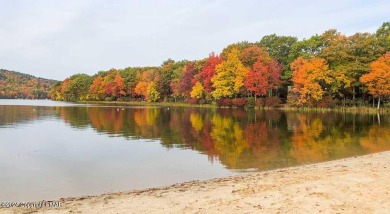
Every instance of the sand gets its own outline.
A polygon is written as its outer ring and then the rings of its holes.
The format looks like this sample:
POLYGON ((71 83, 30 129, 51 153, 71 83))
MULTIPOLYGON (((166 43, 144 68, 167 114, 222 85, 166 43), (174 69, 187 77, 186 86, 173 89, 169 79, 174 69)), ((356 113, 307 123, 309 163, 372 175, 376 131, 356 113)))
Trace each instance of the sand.
POLYGON ((242 176, 236 176, 204 181, 193 181, 165 187, 84 197, 61 199, 62 204, 61 208, 0 208, 0 213, 355 213, 390 213, 390 151, 380 153, 321 163, 247 174, 242 176))

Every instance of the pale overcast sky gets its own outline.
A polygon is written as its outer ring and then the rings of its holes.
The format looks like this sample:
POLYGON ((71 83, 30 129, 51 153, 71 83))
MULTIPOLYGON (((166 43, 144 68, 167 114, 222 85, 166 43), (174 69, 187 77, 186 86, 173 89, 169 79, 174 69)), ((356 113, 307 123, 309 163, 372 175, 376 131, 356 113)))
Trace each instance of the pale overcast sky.
POLYGON ((390 21, 390 0, 378 1, 334 0, 323 1, 309 0, 283 1, 279 0, 267 1, 257 0, 145 0, 141 1, 127 0, 0 0, 0 68, 31 74, 36 76, 61 80, 73 74, 80 73, 94 74, 100 70, 133 66, 159 65, 168 58, 179 60, 185 59, 192 60, 205 58, 213 51, 218 53, 229 44, 240 41, 258 42, 264 35, 272 34, 296 36, 301 39, 316 34, 320 34, 329 28, 334 28, 347 35, 357 32, 374 32, 383 22, 390 21))

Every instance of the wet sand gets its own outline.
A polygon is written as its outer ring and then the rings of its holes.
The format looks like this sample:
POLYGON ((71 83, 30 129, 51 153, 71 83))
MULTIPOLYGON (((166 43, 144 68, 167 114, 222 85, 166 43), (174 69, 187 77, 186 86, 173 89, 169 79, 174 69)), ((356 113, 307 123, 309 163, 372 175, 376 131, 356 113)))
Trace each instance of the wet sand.
POLYGON ((147 189, 128 192, 123 192, 84 197, 61 199, 62 208, 0 208, 0 213, 389 213, 390 209, 390 151, 380 153, 315 164, 254 173, 244 175, 204 181, 193 181, 160 188, 147 189))

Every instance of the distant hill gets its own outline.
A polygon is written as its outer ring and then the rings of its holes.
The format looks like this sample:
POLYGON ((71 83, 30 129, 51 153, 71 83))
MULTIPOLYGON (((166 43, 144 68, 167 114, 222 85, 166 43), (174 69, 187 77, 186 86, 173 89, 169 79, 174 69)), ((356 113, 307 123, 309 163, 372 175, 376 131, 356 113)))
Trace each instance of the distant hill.
POLYGON ((0 69, 0 98, 9 98, 14 99, 18 98, 37 99, 44 99, 49 98, 49 92, 52 85, 58 81, 41 78, 36 77, 31 75, 13 71, 3 70, 5 69, 0 69))

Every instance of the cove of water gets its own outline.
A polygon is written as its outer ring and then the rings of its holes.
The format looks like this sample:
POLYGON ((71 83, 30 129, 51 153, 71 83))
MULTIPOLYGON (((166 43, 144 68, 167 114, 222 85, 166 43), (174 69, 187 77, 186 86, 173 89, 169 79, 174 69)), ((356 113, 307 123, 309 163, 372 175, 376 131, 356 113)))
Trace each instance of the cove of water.
POLYGON ((324 113, 318 112, 305 113, 274 110, 260 111, 237 109, 218 109, 198 108, 82 105, 50 101, 0 100, 0 201, 26 201, 53 200, 65 197, 89 195, 168 185, 180 182, 195 180, 202 180, 248 172, 273 169, 331 160, 389 150, 390 146, 390 118, 386 115, 324 113))

